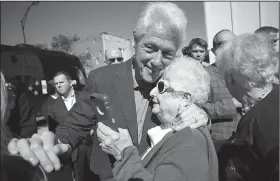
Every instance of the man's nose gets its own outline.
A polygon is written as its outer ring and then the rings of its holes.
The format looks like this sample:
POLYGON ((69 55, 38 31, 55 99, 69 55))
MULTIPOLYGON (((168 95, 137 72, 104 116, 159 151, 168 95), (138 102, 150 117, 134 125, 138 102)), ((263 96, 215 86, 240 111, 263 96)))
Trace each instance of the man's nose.
POLYGON ((162 60, 162 51, 160 50, 157 52, 155 52, 152 62, 151 62, 153 66, 161 65, 162 63, 161 64, 162 60))

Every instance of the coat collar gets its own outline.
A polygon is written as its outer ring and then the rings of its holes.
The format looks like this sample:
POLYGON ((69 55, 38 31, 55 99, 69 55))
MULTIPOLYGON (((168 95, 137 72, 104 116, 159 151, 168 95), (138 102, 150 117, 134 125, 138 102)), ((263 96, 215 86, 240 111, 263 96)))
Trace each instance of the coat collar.
POLYGON ((136 110, 134 94, 134 88, 132 70, 132 62, 134 58, 133 56, 132 58, 128 60, 124 63, 125 69, 125 73, 120 71, 116 73, 116 77, 113 86, 114 91, 116 94, 119 100, 122 112, 123 115, 128 129, 134 143, 138 143, 138 132, 137 121, 136 110))

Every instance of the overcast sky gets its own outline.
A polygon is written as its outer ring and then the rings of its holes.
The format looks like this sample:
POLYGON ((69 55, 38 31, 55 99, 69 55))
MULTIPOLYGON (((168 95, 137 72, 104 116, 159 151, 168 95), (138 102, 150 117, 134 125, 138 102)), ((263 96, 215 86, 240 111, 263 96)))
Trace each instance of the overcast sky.
MULTIPOLYGON (((132 32, 143 6, 146 2, 41 2, 37 5, 32 7, 28 15, 26 23, 26 35, 27 43, 30 44, 44 43, 49 44, 52 38, 60 33, 66 35, 74 35, 75 33, 82 39, 86 38, 90 36, 99 37, 101 31, 106 31, 111 32, 128 38, 132 38, 132 32)), ((23 39, 20 20, 21 20, 25 11, 32 2, 1 2, 1 44, 12 45, 23 43, 23 39)), ((176 2, 186 13, 188 21, 187 32, 188 36, 187 43, 190 39, 198 37, 206 39, 204 13, 203 6, 203 2, 176 2)))

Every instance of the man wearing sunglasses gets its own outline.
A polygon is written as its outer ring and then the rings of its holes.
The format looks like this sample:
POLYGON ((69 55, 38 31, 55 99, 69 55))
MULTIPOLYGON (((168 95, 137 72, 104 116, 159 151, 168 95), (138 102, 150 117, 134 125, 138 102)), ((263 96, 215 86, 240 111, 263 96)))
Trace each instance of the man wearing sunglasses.
POLYGON ((106 62, 104 62, 108 65, 116 64, 121 63, 125 60, 123 59, 121 50, 118 48, 113 48, 111 47, 109 48, 105 51, 105 58, 106 62))
MULTIPOLYGON (((96 103, 89 98, 92 93, 98 93, 107 94, 110 99, 110 103, 113 110, 113 115, 117 126, 128 130, 131 136, 134 145, 139 149, 140 155, 145 151, 149 144, 147 137, 147 130, 158 125, 159 121, 151 112, 152 103, 149 96, 150 92, 162 75, 164 70, 174 59, 177 51, 182 45, 186 38, 186 28, 187 20, 183 11, 175 3, 161 2, 148 3, 141 14, 133 32, 135 44, 135 55, 130 59, 121 64, 102 67, 91 72, 88 77, 87 84, 83 91, 84 97, 74 105, 65 118, 64 124, 58 126, 56 130, 56 135, 46 132, 40 136, 35 134, 29 141, 25 139, 21 140, 13 139, 9 145, 9 151, 13 154, 21 154, 23 158, 35 165, 40 164, 48 172, 61 169, 61 162, 58 155, 63 155, 71 153, 71 150, 75 149, 90 132, 91 128, 96 125, 97 117, 95 110, 96 103)), ((90 167, 92 171, 98 175, 101 180, 113 180, 112 169, 113 160, 105 153, 98 144, 92 148, 90 167)), ((194 106, 191 112, 187 114, 180 110, 174 129, 181 129, 185 127, 195 127, 205 126, 208 122, 208 116, 204 111, 196 106, 194 106)), ((94 144, 99 142, 98 138, 94 135, 94 144)), ((103 130, 105 134, 112 130, 103 130)))

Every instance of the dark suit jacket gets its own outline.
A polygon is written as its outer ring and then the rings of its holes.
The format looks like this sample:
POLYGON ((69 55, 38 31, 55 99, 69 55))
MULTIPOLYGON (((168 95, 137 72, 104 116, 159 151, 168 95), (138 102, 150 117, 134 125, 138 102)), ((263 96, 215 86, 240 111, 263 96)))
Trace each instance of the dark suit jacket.
POLYGON ((15 137, 26 138, 30 137, 35 133, 37 132, 37 128, 35 115, 28 96, 26 92, 20 93, 13 93, 13 92, 9 90, 9 100, 6 112, 7 121, 7 125, 11 132, 14 138, 15 137))
POLYGON ((114 176, 117 181, 137 180, 142 181, 209 181, 218 181, 218 162, 216 152, 207 128, 202 128, 196 129, 187 128, 175 133, 169 133, 157 144, 149 151, 142 161, 135 147, 129 147, 124 150, 123 157, 120 161, 116 162, 115 167, 113 170, 114 176))
POLYGON ((201 105, 204 110, 205 110, 211 119, 212 123, 211 128, 211 136, 213 140, 223 140, 227 139, 231 136, 233 131, 236 131, 237 125, 239 121, 240 117, 236 111, 236 107, 233 102, 232 96, 228 90, 224 81, 218 74, 217 69, 214 65, 209 66, 204 68, 208 73, 210 77, 210 85, 211 93, 207 102, 201 105))
MULTIPOLYGON (((60 96, 52 102, 48 102, 52 105, 48 107, 48 123, 49 131, 51 131, 55 133, 56 131, 57 126, 61 124, 65 121, 65 117, 68 113, 70 111, 68 111, 64 102, 61 96, 60 96)), ((78 157, 79 151, 78 149, 75 149, 72 154, 71 156, 72 162, 74 162, 76 161, 78 157)), ((80 100, 81 92, 75 90, 75 94, 76 102, 77 102, 80 100)))
POLYGON ((239 122, 236 133, 224 144, 218 153, 220 169, 220 175, 221 181, 262 181, 279 180, 279 85, 275 85, 274 87, 268 95, 254 105, 239 122))
MULTIPOLYGON (((56 127, 64 122, 64 119, 67 114, 70 111, 68 111, 64 102, 61 96, 58 97, 58 98, 52 101, 49 101, 47 102, 51 104, 51 106, 48 106, 48 116, 47 120, 48 122, 49 130, 55 133, 56 131, 56 127)), ((75 94, 76 102, 80 100, 80 98, 81 92, 75 90, 75 94)))
MULTIPOLYGON (((56 134, 61 141, 65 143, 69 143, 72 147, 75 147, 89 134, 90 130, 95 124, 97 120, 97 116, 95 110, 95 103, 89 99, 90 94, 94 92, 106 94, 109 96, 113 110, 113 114, 116 120, 116 124, 121 128, 128 129, 134 144, 139 149, 141 154, 148 146, 147 135, 147 130, 159 124, 159 122, 156 118, 152 116, 151 110, 151 106, 149 106, 143 128, 143 133, 140 145, 138 145, 138 134, 136 110, 135 104, 133 80, 132 75, 132 58, 124 63, 102 67, 91 72, 88 78, 86 86, 83 91, 83 97, 81 101, 77 102, 66 117, 63 125, 57 127, 56 134)), ((108 155, 103 152, 98 144, 98 140, 95 135, 91 157, 91 168, 101 179, 112 178, 112 167, 108 155)))

